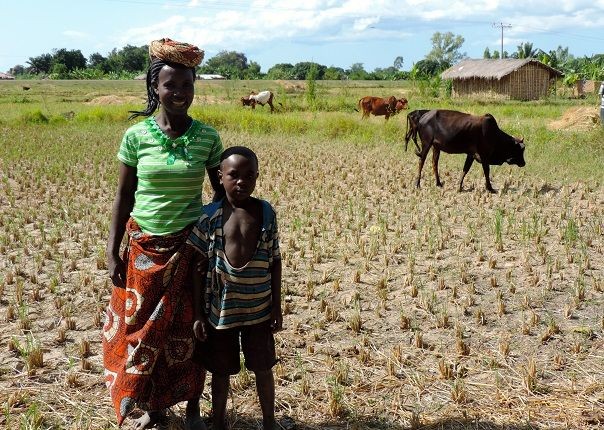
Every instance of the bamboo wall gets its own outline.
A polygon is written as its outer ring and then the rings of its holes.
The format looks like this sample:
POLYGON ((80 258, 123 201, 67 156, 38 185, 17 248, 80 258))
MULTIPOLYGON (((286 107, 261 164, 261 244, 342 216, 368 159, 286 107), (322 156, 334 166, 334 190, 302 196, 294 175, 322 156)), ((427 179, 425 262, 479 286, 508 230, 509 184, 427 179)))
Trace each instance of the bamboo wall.
POLYGON ((475 78, 461 80, 455 79, 453 82, 453 94, 459 96, 465 96, 478 93, 498 95, 508 99, 527 100, 536 100, 544 97, 548 95, 550 86, 550 77, 548 71, 534 64, 528 64, 520 69, 504 77, 500 80, 495 79, 475 78))

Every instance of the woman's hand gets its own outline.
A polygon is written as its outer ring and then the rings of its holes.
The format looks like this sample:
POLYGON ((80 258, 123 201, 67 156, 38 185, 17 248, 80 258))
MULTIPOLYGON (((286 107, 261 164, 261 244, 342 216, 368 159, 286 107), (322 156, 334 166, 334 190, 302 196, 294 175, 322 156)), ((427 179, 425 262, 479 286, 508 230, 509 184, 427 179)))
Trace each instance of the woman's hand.
POLYGON ((109 254, 107 261, 109 276, 114 286, 124 289, 126 286, 126 269, 124 261, 117 255, 109 254))
POLYGON ((283 325, 283 317, 281 309, 280 305, 279 307, 275 306, 271 311, 271 323, 270 325, 273 333, 275 333, 282 330, 283 328, 282 323, 283 325))
POLYGON ((207 338, 207 320, 204 318, 199 318, 195 320, 193 327, 194 334, 197 339, 202 342, 206 340, 207 338))

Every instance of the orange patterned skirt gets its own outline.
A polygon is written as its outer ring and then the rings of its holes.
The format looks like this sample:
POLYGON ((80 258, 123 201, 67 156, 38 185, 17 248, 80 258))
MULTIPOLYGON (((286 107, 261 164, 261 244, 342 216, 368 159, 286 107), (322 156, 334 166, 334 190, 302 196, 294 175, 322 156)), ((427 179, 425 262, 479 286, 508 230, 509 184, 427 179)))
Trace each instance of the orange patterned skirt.
POLYGON ((154 236, 143 233, 134 220, 130 219, 127 225, 129 244, 123 258, 127 266, 127 280, 125 289, 114 287, 106 313, 102 336, 105 377, 119 425, 123 423, 125 417, 137 406, 144 410, 160 410, 202 395, 206 372, 199 361, 194 359, 195 340, 192 328, 194 319, 192 288, 188 274, 191 262, 191 250, 184 246, 190 228, 169 236, 154 236))

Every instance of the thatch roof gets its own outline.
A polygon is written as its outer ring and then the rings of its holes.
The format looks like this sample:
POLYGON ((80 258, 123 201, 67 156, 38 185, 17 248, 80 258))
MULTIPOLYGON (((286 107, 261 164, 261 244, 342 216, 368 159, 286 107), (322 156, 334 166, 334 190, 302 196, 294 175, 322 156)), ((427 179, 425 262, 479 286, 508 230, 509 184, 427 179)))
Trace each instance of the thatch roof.
POLYGON ((559 77, 564 74, 548 66, 533 58, 527 59, 466 59, 444 71, 441 75, 442 79, 469 79, 473 78, 490 79, 495 79, 499 80, 523 67, 528 64, 534 64, 545 69, 549 72, 551 78, 559 77))
POLYGON ((4 73, 0 72, 0 79, 7 80, 14 80, 15 78, 15 77, 7 73, 4 73))

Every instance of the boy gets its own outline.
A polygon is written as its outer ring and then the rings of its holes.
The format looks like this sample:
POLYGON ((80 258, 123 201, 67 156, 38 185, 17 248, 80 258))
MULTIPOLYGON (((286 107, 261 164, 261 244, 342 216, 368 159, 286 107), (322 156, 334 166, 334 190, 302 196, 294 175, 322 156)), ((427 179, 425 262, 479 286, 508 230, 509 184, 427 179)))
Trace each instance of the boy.
POLYGON ((257 391, 263 416, 263 429, 276 429, 274 414, 274 381, 272 368, 276 362, 274 333, 282 329, 281 294, 281 273, 282 269, 275 212, 269 203, 252 197, 258 175, 258 161, 254 152, 247 147, 235 146, 227 149, 222 153, 218 176, 226 194, 222 200, 205 206, 203 214, 191 233, 188 241, 201 255, 200 271, 194 274, 194 302, 196 317, 194 332, 200 343, 201 361, 212 376, 213 429, 225 429, 226 407, 230 376, 240 371, 239 349, 240 340, 247 368, 255 373, 257 391))

